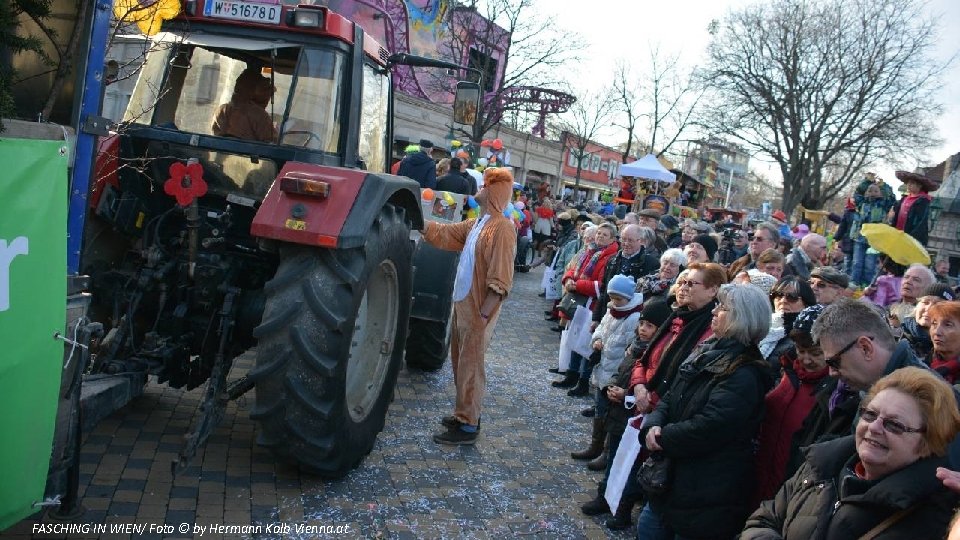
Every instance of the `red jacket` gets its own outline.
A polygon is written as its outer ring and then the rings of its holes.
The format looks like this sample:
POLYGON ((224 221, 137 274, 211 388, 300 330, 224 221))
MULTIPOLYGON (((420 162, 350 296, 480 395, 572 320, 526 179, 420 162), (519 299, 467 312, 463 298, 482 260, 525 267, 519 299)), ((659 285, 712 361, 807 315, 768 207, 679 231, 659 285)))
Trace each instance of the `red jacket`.
POLYGON ((765 416, 760 429, 758 451, 756 461, 756 477, 755 506, 759 506, 760 502, 774 497, 785 480, 786 467, 791 455, 793 438, 816 403, 816 394, 820 387, 820 383, 828 376, 828 368, 813 372, 805 371, 798 361, 786 356, 780 360, 783 365, 792 361, 792 369, 786 368, 780 382, 765 398, 765 416))
POLYGON ((597 251, 593 252, 583 260, 577 268, 566 272, 563 278, 563 283, 567 283, 570 280, 574 280, 576 284, 576 292, 591 298, 599 298, 606 265, 610 258, 619 251, 619 246, 617 242, 612 242, 601 251, 596 261, 591 268, 591 262, 597 251))

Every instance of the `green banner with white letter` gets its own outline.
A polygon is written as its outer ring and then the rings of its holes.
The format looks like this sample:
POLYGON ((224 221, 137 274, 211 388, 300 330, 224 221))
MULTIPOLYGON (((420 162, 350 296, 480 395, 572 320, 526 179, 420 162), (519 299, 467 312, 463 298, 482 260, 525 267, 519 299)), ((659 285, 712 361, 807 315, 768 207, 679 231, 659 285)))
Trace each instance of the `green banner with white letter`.
POLYGON ((0 531, 39 510, 33 504, 42 500, 50 458, 63 360, 63 343, 52 336, 65 327, 66 291, 67 155, 64 141, 0 138, 0 262, 0 428, 0 531))

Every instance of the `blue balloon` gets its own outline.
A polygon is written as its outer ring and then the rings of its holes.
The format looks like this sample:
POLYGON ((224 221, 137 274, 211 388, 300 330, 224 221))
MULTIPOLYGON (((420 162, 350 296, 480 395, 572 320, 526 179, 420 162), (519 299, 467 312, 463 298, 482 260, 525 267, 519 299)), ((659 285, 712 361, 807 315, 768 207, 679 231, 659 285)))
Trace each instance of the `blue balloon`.
POLYGON ((467 207, 473 209, 475 209, 479 207, 479 205, 473 196, 468 196, 467 201, 467 207))

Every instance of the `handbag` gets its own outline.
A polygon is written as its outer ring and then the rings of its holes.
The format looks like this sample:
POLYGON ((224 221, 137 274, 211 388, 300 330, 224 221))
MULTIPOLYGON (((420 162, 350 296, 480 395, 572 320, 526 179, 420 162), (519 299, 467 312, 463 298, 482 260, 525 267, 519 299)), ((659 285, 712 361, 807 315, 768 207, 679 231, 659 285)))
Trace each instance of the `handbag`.
POLYGON ((566 292, 560 301, 558 308, 560 312, 564 314, 567 319, 572 319, 574 316, 578 306, 585 306, 589 297, 585 295, 573 292, 566 292))
POLYGON ((637 475, 637 479, 638 483, 645 492, 652 495, 663 495, 669 490, 672 478, 672 460, 661 452, 654 452, 646 459, 639 469, 637 475))

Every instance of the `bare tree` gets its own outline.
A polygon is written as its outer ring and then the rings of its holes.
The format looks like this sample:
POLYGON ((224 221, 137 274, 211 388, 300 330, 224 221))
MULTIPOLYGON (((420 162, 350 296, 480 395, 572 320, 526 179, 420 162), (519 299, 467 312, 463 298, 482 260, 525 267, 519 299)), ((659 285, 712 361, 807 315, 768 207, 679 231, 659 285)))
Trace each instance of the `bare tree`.
POLYGON ((646 145, 659 157, 669 151, 687 129, 694 125, 695 112, 703 95, 701 88, 690 75, 680 70, 677 55, 665 57, 661 55, 659 48, 653 47, 650 51, 649 79, 635 77, 624 62, 618 62, 614 76, 613 90, 617 106, 619 120, 615 125, 627 131, 627 143, 622 156, 625 163, 633 148, 633 143, 639 139, 637 133, 644 129, 646 133, 646 145))
POLYGON ((589 156, 587 149, 591 144, 595 144, 596 137, 602 130, 610 125, 610 121, 615 111, 615 98, 611 89, 605 88, 593 93, 589 93, 577 99, 569 111, 559 121, 558 126, 561 131, 561 141, 564 146, 576 160, 575 188, 579 188, 580 180, 585 158, 589 156))
POLYGON ((818 208, 843 190, 864 166, 880 159, 896 163, 937 143, 929 127, 940 108, 933 96, 942 67, 928 58, 936 36, 936 23, 922 14, 921 5, 914 0, 779 0, 770 4, 758 4, 730 13, 713 35, 705 77, 715 92, 705 119, 712 131, 739 140, 751 150, 768 155, 778 164, 783 178, 783 209, 789 213, 798 203, 807 208, 818 208))
POLYGON ((681 72, 678 55, 663 57, 658 47, 652 47, 650 51, 650 79, 644 87, 642 98, 649 108, 643 115, 648 120, 649 143, 658 158, 669 150, 692 124, 695 112, 703 95, 703 91, 690 74, 681 72))
MULTIPOLYGON (((531 113, 538 111, 541 103, 550 102, 550 96, 540 97, 529 90, 539 88, 561 88, 564 84, 561 74, 565 72, 563 68, 578 60, 578 54, 584 47, 583 42, 576 34, 560 28, 554 18, 538 8, 536 0, 466 0, 450 10, 448 35, 443 43, 443 55, 456 61, 466 61, 474 68, 484 73, 484 95, 470 135, 476 142, 508 115, 515 122, 529 121, 531 113), (496 75, 501 71, 499 62, 504 62, 502 78, 496 75)), ((448 77, 434 78, 435 89, 450 91, 453 81, 448 77)))

